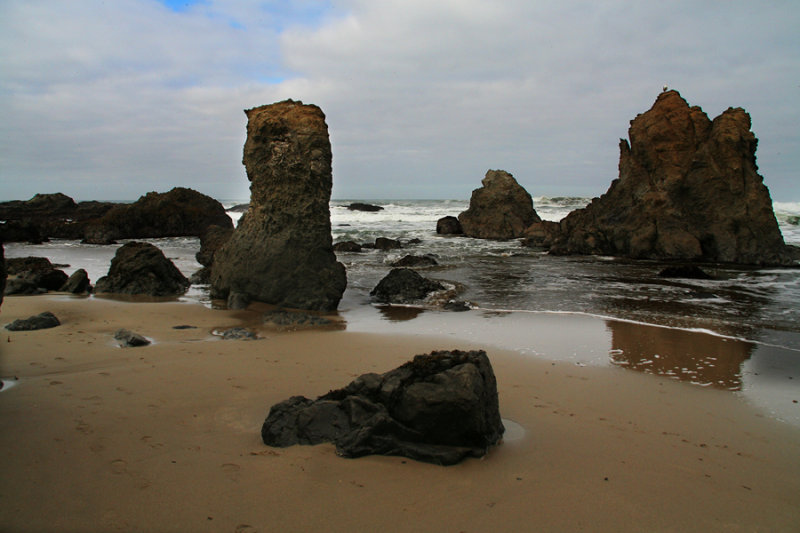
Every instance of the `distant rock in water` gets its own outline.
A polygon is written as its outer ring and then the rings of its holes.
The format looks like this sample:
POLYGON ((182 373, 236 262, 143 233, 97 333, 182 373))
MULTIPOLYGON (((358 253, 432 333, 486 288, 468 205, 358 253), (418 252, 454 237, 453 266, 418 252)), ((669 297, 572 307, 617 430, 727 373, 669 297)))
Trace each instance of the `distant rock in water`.
POLYGON ((165 193, 150 192, 132 204, 118 204, 106 213, 102 218, 87 225, 86 233, 88 238, 105 240, 112 239, 134 239, 188 236, 202 236, 210 226, 215 225, 224 228, 232 228, 233 224, 222 205, 216 200, 189 188, 177 187, 165 193))
POLYGON ((526 228, 532 224, 541 220, 534 208, 531 196, 514 178, 510 173, 502 170, 488 170, 482 182, 483 187, 473 190, 469 207, 457 217, 465 236, 487 239, 510 239, 522 237, 526 228))
POLYGON ((658 273, 658 276, 664 278, 700 279, 713 279, 711 276, 699 267, 695 265, 678 265, 676 266, 670 266, 663 269, 658 273))
POLYGON ((441 218, 437 221, 436 232, 437 234, 450 235, 461 235, 464 233, 461 224, 457 218, 453 216, 446 216, 441 218))
POLYGON ((651 109, 635 118, 629 128, 630 143, 624 139, 620 141, 619 179, 613 181, 607 192, 584 208, 574 211, 561 221, 556 231, 548 227, 546 240, 553 254, 598 254, 647 259, 696 260, 745 264, 788 264, 791 260, 776 221, 769 192, 757 170, 755 153, 757 140, 752 132, 750 116, 741 108, 729 108, 712 121, 699 107, 690 107, 677 91, 669 90, 660 94, 651 109))
POLYGON ((363 203, 352 203, 347 206, 348 210, 360 211, 369 212, 377 212, 385 209, 380 206, 363 203))
POLYGON ((352 241, 343 241, 334 244, 333 248, 335 252, 361 252, 363 247, 359 244, 352 241))
POLYGON ((455 350, 421 355, 395 369, 380 375, 373 373, 362 375, 344 388, 332 391, 314 400, 297 395, 272 406, 261 430, 262 441, 269 446, 284 447, 299 444, 312 445, 327 442, 335 443, 338 455, 351 458, 374 454, 407 456, 412 459, 442 465, 453 465, 468 457, 483 457, 491 446, 497 444, 505 431, 500 414, 496 379, 490 362, 484 350, 466 352, 455 350))
POLYGON ((346 286, 345 266, 337 262, 332 245, 329 202, 332 188, 332 155, 325 116, 319 107, 288 100, 247 110, 248 124, 243 160, 251 187, 250 209, 243 215, 231 237, 214 255, 211 278, 212 298, 227 299, 230 293, 242 293, 252 300, 292 308, 311 310, 336 310, 346 286))
POLYGON ((414 255, 407 255, 398 260, 391 263, 391 266, 396 267, 418 267, 435 266, 439 264, 431 254, 427 254, 422 256, 414 255))
POLYGON ((189 282, 171 261, 165 257, 162 251, 152 244, 143 242, 129 242, 119 248, 111 262, 108 275, 101 278, 96 282, 95 293, 107 293, 154 296, 176 296, 184 294, 189 286, 189 282))

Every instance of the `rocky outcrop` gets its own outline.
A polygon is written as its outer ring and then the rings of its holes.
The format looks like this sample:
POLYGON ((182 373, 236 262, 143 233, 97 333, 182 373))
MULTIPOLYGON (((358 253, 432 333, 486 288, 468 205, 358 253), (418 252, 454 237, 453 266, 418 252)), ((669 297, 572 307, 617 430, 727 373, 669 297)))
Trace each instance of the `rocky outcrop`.
POLYGON ((437 234, 450 235, 461 235, 464 233, 461 224, 457 218, 453 216, 446 216, 441 218, 437 221, 436 232, 437 234))
POLYGON ((203 267, 192 275, 191 279, 192 283, 206 284, 210 282, 211 269, 210 268, 213 263, 214 256, 217 250, 229 240, 233 232, 233 227, 223 227, 212 225, 207 228, 200 238, 200 249, 196 254, 196 259, 203 267))
POLYGON ((107 212, 104 216, 87 227, 86 236, 104 239, 136 239, 187 236, 202 236, 208 227, 216 225, 225 228, 232 228, 233 224, 222 205, 215 199, 188 188, 177 187, 165 193, 150 192, 132 204, 119 204, 107 212))
POLYGON ((149 243, 135 241, 127 243, 118 249, 111 263, 108 274, 97 281, 95 287, 95 294, 106 293, 157 296, 176 296, 184 294, 189 286, 189 282, 171 261, 165 257, 162 251, 155 246, 149 243))
POLYGON ((289 100, 283 102, 247 110, 248 122, 243 161, 251 187, 250 209, 243 215, 229 241, 215 253, 211 277, 212 297, 226 299, 232 293, 243 293, 253 300, 293 308, 312 310, 335 310, 347 285, 344 266, 337 262, 332 246, 329 204, 332 186, 332 157, 325 116, 319 107, 289 100))
POLYGON ((49 237, 72 239, 83 239, 85 226, 92 220, 99 218, 116 204, 106 202, 83 202, 77 203, 71 198, 61 193, 39 194, 26 201, 17 200, 0 203, 0 220, 6 220, 5 224, 0 225, 0 239, 9 242, 24 242, 41 243, 49 237))
POLYGON ((30 331, 43 329, 47 329, 59 326, 61 324, 57 317, 52 313, 48 311, 44 312, 26 319, 18 319, 5 326, 8 331, 30 331))
POLYGON ((393 268, 378 284, 369 294, 376 302, 386 303, 404 304, 418 302, 426 298, 431 292, 445 290, 444 286, 440 283, 423 277, 414 270, 406 268, 393 268))
POLYGON ((372 454, 397 455, 441 465, 452 465, 468 457, 481 457, 501 439, 504 429, 500 415, 496 379, 485 351, 464 352, 455 350, 416 356, 412 361, 384 374, 364 374, 342 389, 332 391, 312 401, 302 396, 295 396, 273 406, 262 427, 262 440, 269 446, 285 447, 297 444, 312 445, 325 442, 334 442, 338 454, 345 457, 359 457, 372 454))
POLYGON ((750 116, 742 108, 729 108, 712 121, 699 107, 690 107, 677 91, 660 93, 651 109, 630 121, 629 140, 620 140, 619 176, 604 195, 593 200, 587 207, 573 212, 560 222, 557 234, 548 239, 551 252, 558 254, 597 254, 654 259, 707 261, 747 264, 787 264, 790 260, 774 215, 769 192, 757 170, 755 153, 758 139, 752 134, 750 116))
POLYGON ((471 237, 490 239, 510 239, 522 237, 524 230, 532 224, 541 220, 534 209, 531 196, 514 178, 510 173, 500 170, 488 170, 482 182, 483 187, 473 190, 469 208, 458 216, 464 235, 471 237))

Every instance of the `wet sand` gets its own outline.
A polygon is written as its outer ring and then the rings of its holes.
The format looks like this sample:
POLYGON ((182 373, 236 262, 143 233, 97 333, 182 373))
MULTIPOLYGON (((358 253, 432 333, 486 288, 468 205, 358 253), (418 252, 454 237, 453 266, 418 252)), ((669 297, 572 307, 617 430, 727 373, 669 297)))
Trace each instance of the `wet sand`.
MULTIPOLYGON (((196 304, 172 303, 145 304, 51 296, 6 298, 0 309, 0 324, 50 309, 63 322, 58 328, 31 332, 0 332, 0 378, 19 380, 0 394, 1 446, 0 527, 2 531, 520 531, 795 531, 800 517, 800 428, 773 420, 732 393, 614 367, 585 366, 536 358, 475 342, 425 335, 372 334, 345 330, 282 332, 259 325, 260 341, 222 341, 210 333, 215 329, 259 323, 256 313, 211 310, 196 304), (398 457, 337 458, 332 445, 272 449, 260 442, 260 427, 271 405, 298 393, 313 398, 366 372, 383 372, 432 349, 486 348, 497 376, 502 414, 512 432, 482 460, 469 460, 452 467, 438 467, 398 457), (143 348, 116 348, 112 333, 123 326, 156 341, 143 348), (193 325, 193 329, 172 329, 177 325, 193 325)), ((573 345, 580 345, 578 320, 565 314, 561 319, 573 345)), ((527 326, 542 337, 555 335, 551 321, 533 318, 527 326)))

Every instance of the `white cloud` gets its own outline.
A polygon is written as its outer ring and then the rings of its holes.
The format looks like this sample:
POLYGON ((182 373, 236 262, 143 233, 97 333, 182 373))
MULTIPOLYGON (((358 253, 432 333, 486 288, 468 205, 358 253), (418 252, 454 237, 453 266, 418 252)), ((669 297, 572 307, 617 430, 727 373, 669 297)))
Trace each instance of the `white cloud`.
POLYGON ((629 120, 650 107, 664 82, 681 91, 690 104, 699 105, 712 117, 729 106, 744 106, 751 114, 759 142, 759 166, 775 197, 795 196, 800 136, 797 129, 800 8, 786 1, 755 6, 744 2, 553 2, 454 0, 252 2, 243 0, 202 2, 176 14, 155 1, 69 2, 34 0, 0 5, 0 71, 10 74, 0 77, 0 197, 25 197, 40 191, 60 190, 78 197, 135 197, 147 191, 185 184, 219 197, 246 195, 248 185, 240 162, 245 123, 243 109, 291 97, 319 105, 326 114, 334 150, 334 195, 353 197, 467 197, 489 167, 512 171, 532 194, 601 194, 617 174, 617 138, 626 136, 629 120))

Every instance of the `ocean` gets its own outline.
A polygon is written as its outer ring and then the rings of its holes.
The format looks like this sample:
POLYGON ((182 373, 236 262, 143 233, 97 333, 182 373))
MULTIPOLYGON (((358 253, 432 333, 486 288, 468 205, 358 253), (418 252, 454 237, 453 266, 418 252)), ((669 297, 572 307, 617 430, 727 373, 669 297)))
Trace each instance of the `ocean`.
MULTIPOLYGON (((380 236, 403 241, 403 249, 336 254, 347 270, 348 286, 338 310, 350 331, 442 336, 514 350, 521 354, 579 365, 612 365, 739 393, 783 419, 800 424, 800 281, 800 268, 765 268, 701 265, 713 280, 665 279, 656 275, 665 265, 656 261, 634 261, 608 257, 559 257, 521 246, 518 241, 493 241, 435 234, 436 220, 448 215, 456 216, 468 207, 468 200, 429 200, 345 199, 331 201, 332 240, 372 243, 380 236), (414 306, 376 307, 368 294, 392 268, 390 264, 408 254, 431 254, 439 265, 417 269, 423 276, 443 282, 451 290, 446 297, 468 302, 471 311, 460 313, 441 310, 442 298, 414 306), (345 207, 356 200, 384 207, 378 212, 351 211, 345 207)), ((55 240, 41 245, 5 244, 6 257, 45 256, 69 273, 83 267, 93 282, 106 273, 117 246, 83 245, 76 241, 55 240)), ((197 238, 148 239, 162 250, 188 278, 200 267, 193 256, 200 247, 197 238)), ((535 211, 545 220, 558 221, 573 210, 585 206, 590 199, 569 197, 534 197, 535 211)), ((786 243, 800 245, 800 202, 774 202, 774 211, 786 243)), ((181 301, 211 306, 207 287, 193 285, 181 301)), ((226 209, 248 200, 223 200, 226 209)), ((228 211, 235 223, 242 214, 228 211)))

